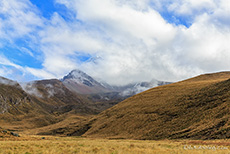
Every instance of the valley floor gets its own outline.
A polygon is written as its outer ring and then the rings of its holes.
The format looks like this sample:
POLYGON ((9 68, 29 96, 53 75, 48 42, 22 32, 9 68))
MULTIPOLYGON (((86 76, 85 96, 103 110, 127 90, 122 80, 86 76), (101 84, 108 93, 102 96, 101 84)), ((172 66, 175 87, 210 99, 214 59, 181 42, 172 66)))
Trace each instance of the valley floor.
POLYGON ((30 136, 22 135, 21 137, 15 138, 0 138, 0 154, 86 154, 84 153, 93 154, 97 153, 100 154, 155 154, 180 154, 187 153, 185 154, 203 153, 222 154, 230 153, 230 140, 213 140, 211 141, 207 140, 203 141, 191 140, 169 140, 151 141, 147 140, 143 141, 139 140, 124 140, 120 139, 116 140, 100 139, 95 139, 83 138, 71 137, 37 136, 30 136))

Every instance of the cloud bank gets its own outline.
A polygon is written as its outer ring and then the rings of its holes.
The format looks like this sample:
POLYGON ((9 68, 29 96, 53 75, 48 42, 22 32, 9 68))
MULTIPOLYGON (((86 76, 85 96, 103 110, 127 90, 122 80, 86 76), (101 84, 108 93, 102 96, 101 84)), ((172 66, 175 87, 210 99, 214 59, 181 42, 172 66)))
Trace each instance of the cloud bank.
POLYGON ((66 16, 61 15, 58 11, 52 13, 50 18, 42 17, 40 9, 27 0, 19 1, 13 0, 0 2, 1 11, 0 14, 0 45, 2 53, 0 57, 0 75, 7 76, 3 69, 9 66, 21 71, 26 76, 33 76, 40 79, 45 78, 60 78, 73 69, 78 68, 95 77, 100 78, 111 84, 125 84, 137 81, 149 81, 154 78, 160 80, 176 81, 191 77, 202 73, 229 70, 230 66, 230 46, 228 45, 230 41, 230 0, 205 0, 201 1, 187 0, 184 1, 178 0, 173 1, 165 0, 57 0, 53 2, 66 8, 66 16), (15 46, 22 54, 26 54, 32 58, 41 62, 40 68, 17 64, 17 60, 12 60, 5 56, 5 48, 6 44, 15 46), (19 48, 20 44, 14 43, 19 39, 25 39, 29 42, 24 46, 19 48), (6 27, 10 24, 10 28, 6 27))

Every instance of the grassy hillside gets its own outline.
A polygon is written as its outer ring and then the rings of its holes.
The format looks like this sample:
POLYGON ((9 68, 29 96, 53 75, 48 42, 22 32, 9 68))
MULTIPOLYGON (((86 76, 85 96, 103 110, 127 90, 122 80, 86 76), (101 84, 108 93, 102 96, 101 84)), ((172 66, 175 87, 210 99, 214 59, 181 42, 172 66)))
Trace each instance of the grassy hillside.
POLYGON ((230 108, 230 91, 229 93, 230 85, 230 72, 220 72, 222 73, 207 74, 173 84, 157 87, 134 96, 101 113, 92 119, 89 123, 91 124, 88 131, 83 135, 89 137, 118 138, 147 139, 173 139, 178 138, 205 139, 228 138, 230 137, 230 128, 229 123, 230 116, 229 112, 230 108))
POLYGON ((2 127, 6 127, 10 129, 17 129, 19 130, 23 128, 28 128, 40 126, 56 122, 58 120, 53 116, 52 116, 42 107, 42 103, 34 101, 34 97, 29 95, 24 91, 22 89, 19 84, 10 80, 5 79, 3 80, 8 82, 2 83, 0 85, 0 122, 2 127), (15 84, 10 84, 13 83, 15 84))

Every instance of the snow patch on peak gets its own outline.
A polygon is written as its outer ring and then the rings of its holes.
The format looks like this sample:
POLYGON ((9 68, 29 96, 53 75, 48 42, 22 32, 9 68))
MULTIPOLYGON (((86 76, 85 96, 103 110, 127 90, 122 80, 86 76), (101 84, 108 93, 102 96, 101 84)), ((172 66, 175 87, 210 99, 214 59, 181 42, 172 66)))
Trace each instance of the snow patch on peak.
POLYGON ((91 78, 91 77, 82 71, 77 69, 76 69, 74 70, 73 70, 66 76, 63 78, 71 78, 75 79, 82 78, 91 78))
POLYGON ((62 81, 69 80, 71 80, 75 82, 75 83, 87 85, 87 86, 92 87, 99 84, 99 83, 90 76, 83 72, 83 71, 76 69, 74 70, 73 70, 66 76, 62 79, 62 81))

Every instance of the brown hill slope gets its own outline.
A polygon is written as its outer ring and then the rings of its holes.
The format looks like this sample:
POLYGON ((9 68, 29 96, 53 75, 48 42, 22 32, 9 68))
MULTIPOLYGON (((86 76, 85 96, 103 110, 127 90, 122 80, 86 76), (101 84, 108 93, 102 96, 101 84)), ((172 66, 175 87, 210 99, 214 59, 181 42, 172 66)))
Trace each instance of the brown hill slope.
POLYGON ((79 120, 82 116, 83 119, 85 115, 91 115, 95 114, 99 112, 91 103, 84 100, 78 95, 70 91, 58 80, 50 80, 36 81, 31 84, 25 85, 23 90, 21 86, 17 82, 13 81, 0 77, 0 120, 1 126, 8 129, 19 130, 24 130, 33 128, 37 128, 57 123, 64 120, 70 116, 74 115, 78 117, 79 120), (23 91, 26 90, 27 92, 23 91))
MULTIPOLYGON (((230 72, 223 72, 219 73, 209 74, 199 76, 194 78, 168 85, 157 87, 134 96, 101 113, 89 121, 89 130, 82 136, 93 137, 120 138, 149 139, 162 139, 169 138, 167 139, 182 138, 203 139, 226 138, 230 138, 230 122, 229 120, 230 116, 229 112, 230 108, 230 79, 230 72)), ((72 133, 73 135, 81 130, 80 128, 76 128, 75 132, 72 133)))
POLYGON ((30 127, 39 126, 41 122, 42 124, 43 125, 57 121, 56 120, 55 117, 49 115, 49 113, 43 108, 41 107, 42 103, 37 102, 33 101, 34 97, 27 94, 21 87, 17 82, 13 81, 0 77, 0 120, 1 126, 6 126, 7 129, 9 125, 12 126, 14 126, 13 125, 19 129, 22 127, 30 127), (32 120, 33 117, 33 122, 32 120))

